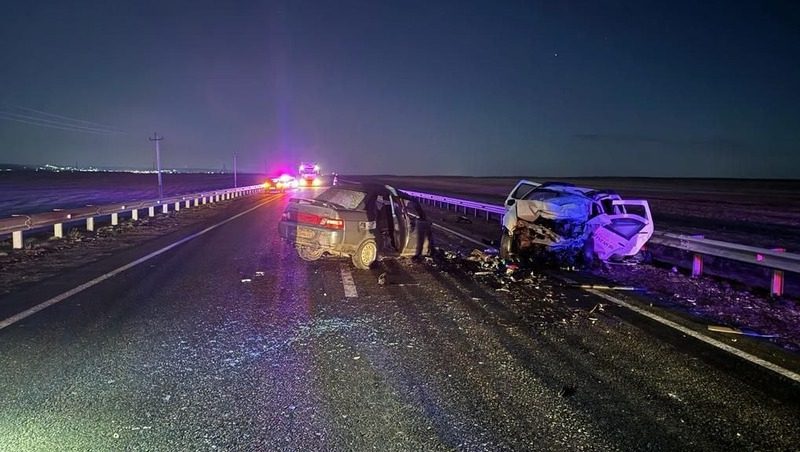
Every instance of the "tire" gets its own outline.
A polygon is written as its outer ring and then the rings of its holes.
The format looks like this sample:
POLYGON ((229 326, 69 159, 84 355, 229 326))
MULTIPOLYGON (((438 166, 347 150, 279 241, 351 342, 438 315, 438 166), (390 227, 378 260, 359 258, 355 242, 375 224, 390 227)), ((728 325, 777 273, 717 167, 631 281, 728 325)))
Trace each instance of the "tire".
POLYGON ((355 267, 362 270, 369 269, 372 264, 377 258, 377 246, 375 240, 370 239, 361 243, 352 257, 352 261, 355 267))
POLYGON ((499 254, 502 259, 509 259, 515 254, 514 237, 510 235, 507 230, 503 228, 499 249, 499 254))
POLYGON ((313 248, 305 246, 299 246, 295 249, 297 249, 298 256, 305 261, 313 262, 318 260, 322 257, 324 250, 321 248, 313 248))

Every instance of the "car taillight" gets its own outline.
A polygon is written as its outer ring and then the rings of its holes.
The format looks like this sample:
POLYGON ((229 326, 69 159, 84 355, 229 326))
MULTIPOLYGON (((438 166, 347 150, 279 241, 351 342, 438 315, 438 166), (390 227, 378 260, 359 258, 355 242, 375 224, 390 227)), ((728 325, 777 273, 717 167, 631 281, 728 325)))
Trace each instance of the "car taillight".
POLYGON ((320 225, 326 228, 340 230, 344 228, 344 222, 342 219, 338 219, 322 218, 320 225))
POLYGON ((320 186, 321 184, 321 180, 317 178, 315 178, 314 180, 313 178, 312 185, 315 186, 320 186))
POLYGON ((297 221, 301 223, 313 225, 329 229, 333 229, 340 230, 344 228, 344 220, 340 219, 335 219, 324 217, 318 215, 300 212, 297 215, 297 221))

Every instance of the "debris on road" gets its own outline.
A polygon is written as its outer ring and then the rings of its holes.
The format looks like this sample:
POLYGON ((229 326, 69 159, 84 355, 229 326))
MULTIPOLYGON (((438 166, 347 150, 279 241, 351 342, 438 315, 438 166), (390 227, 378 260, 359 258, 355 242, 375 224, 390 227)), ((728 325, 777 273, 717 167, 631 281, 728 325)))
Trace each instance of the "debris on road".
POLYGON ((570 385, 565 385, 558 391, 558 396, 564 398, 569 397, 575 394, 577 391, 575 387, 570 385))
POLYGON ((708 330, 710 331, 731 334, 744 335, 744 336, 766 338, 770 338, 781 337, 776 334, 763 334, 752 330, 735 328, 724 326, 708 325, 708 330))
POLYGON ((242 284, 243 283, 247 283, 252 282, 252 279, 250 278, 245 278, 241 279, 242 284))
POLYGON ((265 276, 265 273, 262 271, 256 271, 255 274, 256 277, 261 277, 265 276))
POLYGON ((386 284, 386 277, 387 275, 385 271, 378 276, 377 281, 378 285, 382 286, 386 284))
POLYGON ((644 288, 629 286, 612 286, 606 285, 584 284, 580 284, 573 286, 583 289, 605 290, 624 291, 646 291, 646 289, 644 288))
POLYGON ((595 311, 602 312, 604 311, 604 306, 602 303, 598 303, 587 313, 589 314, 593 314, 595 311))

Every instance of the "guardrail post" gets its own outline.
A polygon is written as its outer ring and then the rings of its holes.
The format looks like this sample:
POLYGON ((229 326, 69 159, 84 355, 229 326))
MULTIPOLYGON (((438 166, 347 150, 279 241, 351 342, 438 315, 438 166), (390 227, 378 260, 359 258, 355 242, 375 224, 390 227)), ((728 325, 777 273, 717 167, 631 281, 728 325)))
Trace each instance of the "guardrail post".
POLYGON ((131 212, 131 219, 135 221, 139 220, 138 209, 133 209, 131 212))
POLYGON ((699 254, 694 254, 692 264, 692 272, 691 274, 693 278, 697 278, 702 276, 703 270, 703 256, 699 254))
POLYGON ((169 212, 168 209, 168 204, 163 204, 162 207, 162 213, 166 213, 165 214, 169 212))
POLYGON ((199 206, 199 198, 194 198, 194 205, 195 207, 199 206))
POLYGON ((180 201, 176 201, 175 204, 174 209, 175 211, 179 211, 181 207, 180 206, 180 201))
POLYGON ((12 234, 12 248, 15 249, 22 249, 23 247, 23 235, 21 230, 19 231, 13 231, 12 234))
POLYGON ((155 208, 154 206, 150 206, 148 209, 148 216, 150 217, 154 217, 155 215, 155 208))
POLYGON ((57 223, 55 224, 54 225, 54 237, 59 238, 63 238, 63 224, 61 223, 57 223))
POLYGON ((118 225, 118 213, 112 213, 111 216, 111 225, 115 226, 118 225))
MULTIPOLYGON (((770 293, 772 297, 781 297, 784 292, 784 285, 785 279, 783 270, 773 269, 772 274, 770 293)), ((782 248, 777 248, 772 250, 779 253, 785 252, 786 250, 782 248)))
POLYGON ((86 227, 87 231, 93 231, 95 230, 94 225, 94 217, 88 217, 86 220, 86 227))
POLYGON ((190 208, 190 200, 186 200, 185 203, 185 208, 190 208))
MULTIPOLYGON (((692 268, 692 272, 691 274, 692 278, 698 278, 702 276, 703 272, 703 257, 701 254, 693 253, 692 268)), ((695 239, 704 239, 704 235, 692 235, 691 237, 695 239)))
POLYGON ((207 197, 203 196, 205 197, 202 197, 202 204, 205 205, 207 204, 207 197))

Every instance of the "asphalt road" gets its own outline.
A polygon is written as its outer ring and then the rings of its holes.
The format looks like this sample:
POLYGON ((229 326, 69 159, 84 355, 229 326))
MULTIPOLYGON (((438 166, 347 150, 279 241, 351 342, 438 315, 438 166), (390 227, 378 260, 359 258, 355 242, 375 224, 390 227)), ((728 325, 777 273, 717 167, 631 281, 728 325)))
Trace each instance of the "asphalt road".
MULTIPOLYGON (((599 300, 542 275, 531 284, 503 293, 448 261, 382 261, 371 271, 356 271, 345 261, 303 262, 277 239, 277 223, 286 198, 236 200, 217 222, 266 201, 263 206, 115 276, 0 331, 0 450, 741 450, 791 450, 800 442, 800 391, 796 385, 741 363, 609 307, 588 313, 599 300), (358 297, 346 297, 342 278, 352 274, 358 297), (386 273, 385 285, 377 284, 380 274, 386 273)), ((200 225, 189 231, 181 231, 0 300, 0 304, 32 305, 202 229, 200 225)), ((440 235, 437 242, 444 247, 459 246, 459 240, 440 235)))

